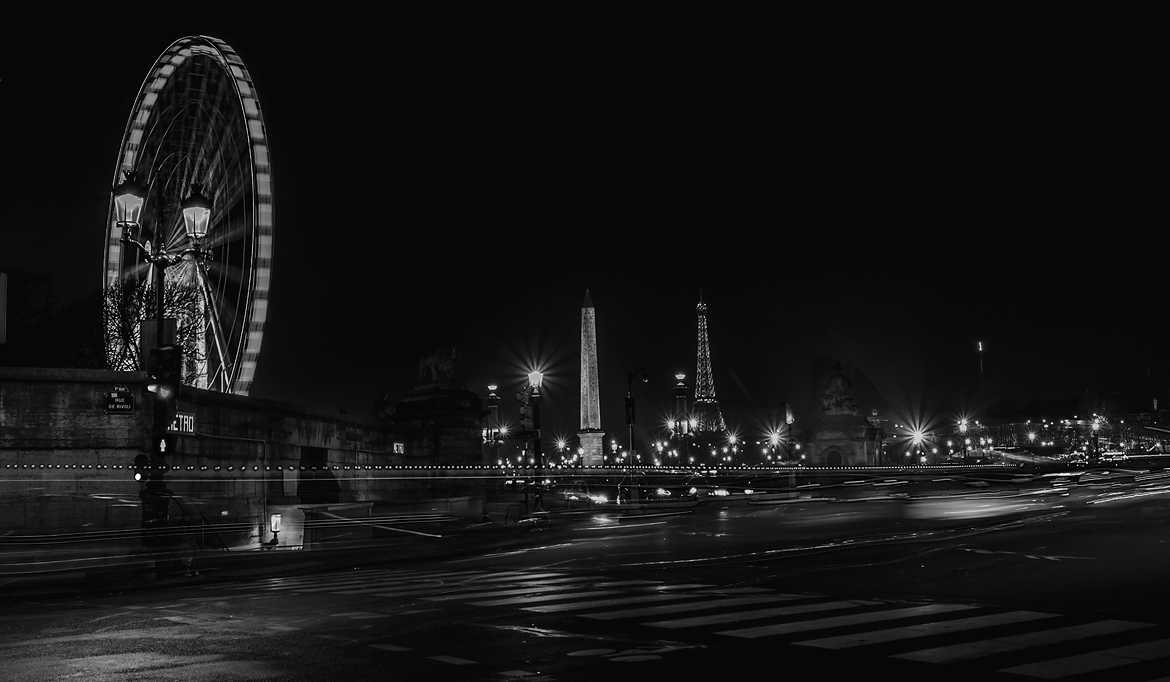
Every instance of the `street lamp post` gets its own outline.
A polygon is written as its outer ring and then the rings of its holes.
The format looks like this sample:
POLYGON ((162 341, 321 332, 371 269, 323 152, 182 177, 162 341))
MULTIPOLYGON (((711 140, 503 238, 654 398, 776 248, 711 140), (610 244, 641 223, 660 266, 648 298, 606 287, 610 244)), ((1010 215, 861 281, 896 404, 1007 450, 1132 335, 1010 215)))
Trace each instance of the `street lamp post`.
POLYGON ((498 388, 498 384, 491 384, 487 386, 488 392, 487 400, 489 408, 489 431, 490 443, 493 449, 493 453, 497 464, 499 463, 499 448, 501 439, 499 413, 500 396, 496 392, 498 388))
MULTIPOLYGON (((632 371, 627 371, 626 417, 628 434, 628 452, 633 453, 635 450, 634 439, 635 421, 636 423, 635 410, 635 401, 633 390, 634 379, 636 373, 632 371)), ((640 371, 640 379, 642 383, 647 383, 649 379, 645 371, 640 371)))
MULTIPOLYGON (((184 260, 193 260, 198 271, 208 253, 203 244, 210 224, 211 203, 196 186, 180 205, 184 228, 188 241, 187 247, 168 251, 162 226, 163 208, 161 201, 153 202, 156 218, 149 244, 140 239, 141 225, 140 219, 150 188, 139 183, 134 171, 126 171, 124 180, 113 190, 116 220, 121 230, 121 242, 136 249, 151 266, 155 293, 155 322, 154 347, 149 349, 150 373, 156 375, 155 391, 158 397, 152 425, 148 480, 142 492, 144 527, 167 520, 170 494, 165 485, 162 474, 166 446, 164 436, 176 410, 182 365, 181 348, 174 347, 174 339, 167 339, 164 313, 165 303, 165 269, 184 260)), ((225 356, 216 323, 216 343, 222 361, 225 356)), ((198 272, 199 278, 206 290, 206 280, 198 272)))
POLYGON ((689 388, 685 380, 686 374, 678 371, 674 376, 675 380, 674 389, 675 402, 673 419, 675 423, 674 438, 683 442, 684 456, 689 459, 690 453, 690 441, 691 435, 689 425, 689 411, 687 403, 689 394, 689 388))
POLYGON ((535 497, 536 506, 538 510, 542 509, 543 469, 543 457, 540 412, 540 403, 543 374, 537 369, 528 374, 529 383, 531 394, 531 412, 533 427, 535 434, 533 450, 536 468, 537 486, 535 497))
POLYGON ((1099 438, 1100 422, 1098 418, 1094 418, 1091 427, 1092 432, 1091 451, 1091 456, 1090 458, 1093 463, 1097 463, 1100 459, 1099 446, 1099 438))

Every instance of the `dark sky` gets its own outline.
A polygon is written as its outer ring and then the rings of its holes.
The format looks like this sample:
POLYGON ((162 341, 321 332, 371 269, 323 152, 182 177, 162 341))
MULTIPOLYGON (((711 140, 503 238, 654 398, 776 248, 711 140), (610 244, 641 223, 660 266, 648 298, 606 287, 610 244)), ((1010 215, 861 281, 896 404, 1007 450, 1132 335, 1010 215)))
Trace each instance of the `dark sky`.
POLYGON ((652 377, 641 419, 662 413, 674 369, 694 373, 694 305, 701 287, 710 307, 717 389, 730 407, 774 408, 800 397, 817 357, 842 357, 865 371, 895 408, 925 401, 933 414, 953 414, 975 382, 974 340, 985 339, 988 379, 1011 403, 1077 398, 1088 390, 1144 403, 1170 386, 1164 349, 1164 212, 1149 214, 1145 198, 1155 196, 1154 90, 1120 60, 1144 58, 1023 40, 882 37, 860 41, 829 26, 775 35, 720 25, 677 31, 645 26, 619 31, 570 30, 561 24, 488 32, 439 22, 386 28, 352 21, 273 28, 229 22, 180 22, 125 31, 117 50, 86 34, 34 33, 6 43, 0 65, 3 183, 0 268, 52 274, 55 296, 65 303, 93 295, 99 287, 103 222, 115 153, 139 83, 159 53, 181 34, 210 33, 231 42, 251 69, 264 109, 275 164, 276 248, 270 312, 255 394, 364 412, 381 393, 401 394, 413 385, 419 357, 439 346, 457 347, 459 376, 469 387, 521 381, 523 364, 537 358, 551 368, 546 417, 553 431, 575 431, 578 304, 589 286, 598 307, 604 426, 619 428, 625 369, 646 369, 652 377))

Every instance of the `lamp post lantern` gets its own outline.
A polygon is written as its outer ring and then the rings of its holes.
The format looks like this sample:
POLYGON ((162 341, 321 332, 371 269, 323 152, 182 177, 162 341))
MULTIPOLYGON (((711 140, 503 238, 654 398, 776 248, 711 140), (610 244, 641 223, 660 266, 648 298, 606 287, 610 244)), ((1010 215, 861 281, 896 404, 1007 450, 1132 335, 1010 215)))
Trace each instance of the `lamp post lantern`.
POLYGON ((200 188, 192 188, 191 194, 183 200, 181 207, 184 221, 184 225, 187 236, 196 243, 206 237, 211 213, 211 202, 202 192, 200 188))

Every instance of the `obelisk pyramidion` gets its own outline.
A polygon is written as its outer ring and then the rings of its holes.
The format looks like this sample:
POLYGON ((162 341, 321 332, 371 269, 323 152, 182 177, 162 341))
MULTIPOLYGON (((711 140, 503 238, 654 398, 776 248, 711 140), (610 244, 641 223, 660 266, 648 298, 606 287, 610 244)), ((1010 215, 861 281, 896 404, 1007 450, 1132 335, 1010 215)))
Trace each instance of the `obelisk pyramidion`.
POLYGON ((605 434, 601 429, 595 311, 590 293, 587 288, 581 310, 581 363, 580 386, 580 430, 578 434, 581 451, 581 464, 585 466, 597 466, 603 464, 603 450, 605 434))

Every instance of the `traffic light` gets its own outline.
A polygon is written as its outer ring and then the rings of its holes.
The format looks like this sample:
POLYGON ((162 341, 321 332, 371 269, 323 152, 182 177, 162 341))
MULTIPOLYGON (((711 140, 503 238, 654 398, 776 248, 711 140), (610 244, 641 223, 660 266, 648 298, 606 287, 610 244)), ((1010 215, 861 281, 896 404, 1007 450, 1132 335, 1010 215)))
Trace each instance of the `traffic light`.
POLYGON ((134 470, 134 480, 140 481, 147 477, 149 465, 149 459, 147 455, 143 454, 140 454, 135 457, 133 466, 134 470))

